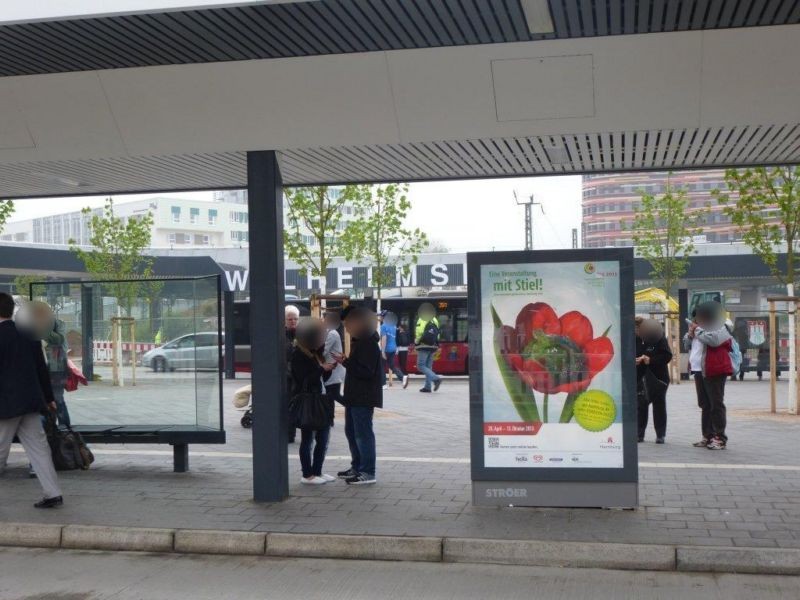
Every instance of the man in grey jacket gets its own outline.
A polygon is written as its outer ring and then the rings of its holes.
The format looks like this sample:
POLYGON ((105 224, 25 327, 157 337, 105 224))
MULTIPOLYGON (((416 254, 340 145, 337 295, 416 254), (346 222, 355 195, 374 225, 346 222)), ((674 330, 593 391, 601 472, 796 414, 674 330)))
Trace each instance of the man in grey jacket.
POLYGON ((724 402, 724 390, 727 379, 733 372, 732 364, 729 355, 731 335, 725 325, 722 307, 719 303, 713 301, 700 304, 693 314, 694 318, 683 341, 685 349, 689 351, 689 369, 694 378, 698 402, 701 412, 702 439, 692 445, 696 447, 703 447, 713 450, 724 450, 727 444, 726 425, 726 408, 724 402), (716 351, 723 346, 722 351, 716 351))
POLYGON ((346 371, 344 366, 336 363, 334 356, 343 354, 343 347, 342 338, 339 332, 341 325, 340 313, 333 311, 327 311, 324 318, 326 327, 328 331, 325 342, 323 356, 325 363, 330 364, 336 364, 325 383, 326 394, 330 400, 341 401, 341 386, 344 382, 346 371))

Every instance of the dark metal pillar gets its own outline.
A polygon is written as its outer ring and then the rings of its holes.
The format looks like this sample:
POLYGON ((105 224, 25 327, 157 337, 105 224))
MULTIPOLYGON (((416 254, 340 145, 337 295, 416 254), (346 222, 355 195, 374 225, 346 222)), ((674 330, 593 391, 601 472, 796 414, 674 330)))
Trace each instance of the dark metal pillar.
POLYGON ((189 471, 189 446, 185 443, 175 443, 173 446, 173 470, 177 473, 184 473, 189 471))
POLYGON ((247 153, 249 230, 250 288, 250 308, 253 426, 253 476, 254 500, 262 502, 277 502, 288 498, 288 420, 286 394, 286 366, 284 320, 283 206, 281 177, 275 151, 256 151, 247 153))
POLYGON ((225 379, 235 379, 235 346, 236 342, 235 335, 234 294, 231 290, 223 292, 224 332, 224 373, 225 379))
POLYGON ((82 354, 81 368, 84 375, 89 382, 93 382, 93 322, 94 318, 93 297, 94 285, 81 285, 81 322, 82 344, 81 350, 82 354))

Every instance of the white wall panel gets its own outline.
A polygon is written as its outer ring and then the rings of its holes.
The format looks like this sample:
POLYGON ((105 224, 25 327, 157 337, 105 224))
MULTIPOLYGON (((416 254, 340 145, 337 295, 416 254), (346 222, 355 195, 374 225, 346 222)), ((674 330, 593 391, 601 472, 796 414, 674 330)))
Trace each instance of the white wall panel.
POLYGON ((702 98, 702 124, 710 126, 743 123, 777 123, 800 122, 800 26, 788 25, 779 27, 739 29, 734 37, 722 31, 707 31, 703 33, 702 98))
POLYGON ((0 89, 12 90, 19 104, 18 125, 25 128, 30 135, 35 147, 0 150, 0 161, 53 160, 68 158, 97 158, 121 156, 126 152, 96 73, 88 72, 39 76, 1 78, 0 89))
POLYGON ((142 68, 100 72, 100 77, 128 149, 132 154, 231 151, 255 149, 333 145, 341 143, 379 143, 395 140, 397 129, 384 56, 380 53, 142 68))

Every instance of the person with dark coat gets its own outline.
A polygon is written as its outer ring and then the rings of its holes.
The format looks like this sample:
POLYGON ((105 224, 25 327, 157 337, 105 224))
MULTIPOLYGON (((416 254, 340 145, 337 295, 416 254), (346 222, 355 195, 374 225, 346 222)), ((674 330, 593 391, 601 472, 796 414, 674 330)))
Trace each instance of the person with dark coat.
POLYGON ((364 485, 376 483, 376 447, 373 426, 374 409, 383 407, 382 360, 380 346, 380 337, 377 331, 377 318, 374 312, 365 307, 347 307, 342 313, 345 326, 351 337, 350 354, 346 357, 340 354, 333 357, 346 368, 344 395, 341 402, 345 407, 345 432, 351 452, 351 468, 338 474, 339 478, 344 479, 349 485, 364 485))
POLYGON ((653 418, 656 435, 656 444, 665 444, 667 420, 666 395, 670 380, 668 366, 673 356, 663 330, 661 323, 653 319, 643 320, 639 327, 639 335, 637 339, 637 377, 644 392, 638 396, 638 436, 639 442, 644 441, 648 421, 649 405, 652 404, 653 418))
POLYGON ((41 415, 48 410, 55 411, 56 407, 50 382, 50 375, 45 361, 41 342, 32 340, 20 331, 12 320, 15 306, 13 298, 5 293, 0 293, 0 473, 5 468, 13 439, 17 437, 25 450, 43 489, 44 499, 33 505, 37 508, 52 508, 64 504, 47 439, 41 421, 41 415))
MULTIPOLYGON (((285 345, 287 372, 287 395, 291 390, 291 380, 288 370, 294 346, 296 331, 300 316, 300 311, 295 305, 287 305, 285 308, 285 345)), ((294 443, 296 438, 296 428, 293 423, 288 423, 288 443, 294 443)))
POLYGON ((329 376, 334 367, 333 363, 325 364, 323 353, 327 334, 322 322, 309 317, 301 319, 296 329, 295 344, 289 361, 290 381, 290 398, 305 393, 311 393, 320 396, 325 406, 329 423, 326 427, 319 429, 301 428, 301 441, 299 451, 302 473, 301 484, 317 485, 327 483, 335 478, 322 472, 328 444, 330 431, 334 418, 334 399, 322 393, 324 380, 329 376))

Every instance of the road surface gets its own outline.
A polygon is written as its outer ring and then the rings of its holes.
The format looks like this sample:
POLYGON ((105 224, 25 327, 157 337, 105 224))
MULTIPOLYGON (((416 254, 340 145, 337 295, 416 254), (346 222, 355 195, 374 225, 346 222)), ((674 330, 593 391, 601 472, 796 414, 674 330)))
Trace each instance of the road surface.
POLYGON ((4 600, 184 600, 261 600, 284 599, 322 600, 425 599, 472 600, 492 598, 506 600, 562 599, 567 600, 618 600, 623 598, 729 600, 768 600, 800 597, 800 577, 635 572, 480 565, 437 564, 183 555, 159 555, 0 548, 0 597, 4 600))

